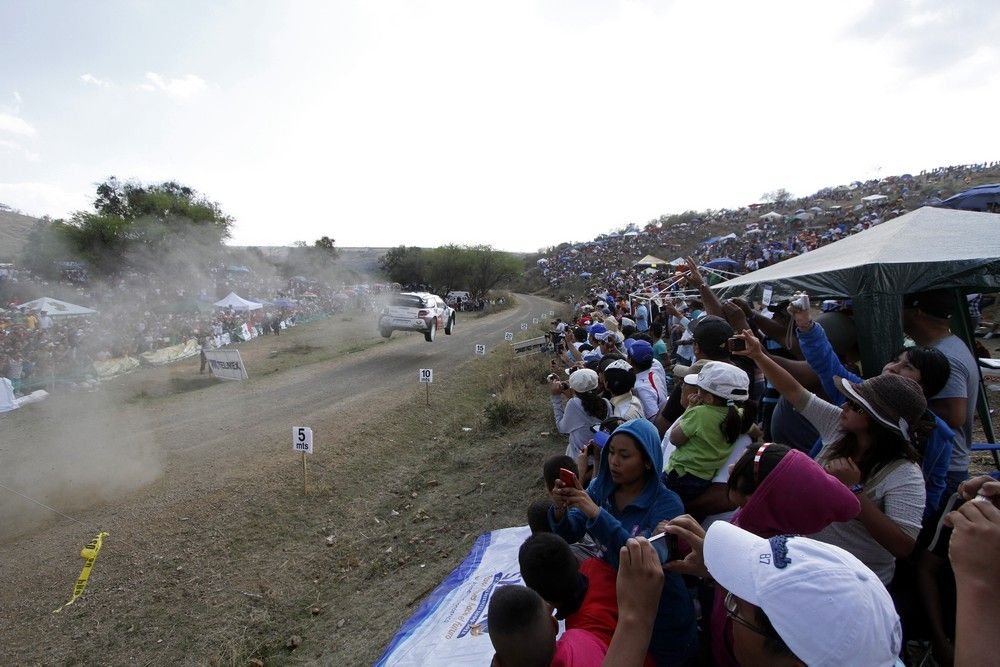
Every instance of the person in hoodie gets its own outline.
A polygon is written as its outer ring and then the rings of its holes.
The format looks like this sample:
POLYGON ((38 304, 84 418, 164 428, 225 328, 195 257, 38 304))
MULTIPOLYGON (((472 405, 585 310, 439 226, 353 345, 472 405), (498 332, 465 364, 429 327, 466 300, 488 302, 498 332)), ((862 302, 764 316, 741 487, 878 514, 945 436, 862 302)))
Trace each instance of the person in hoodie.
MULTIPOLYGON (((603 559, 617 569, 619 551, 629 537, 649 537, 659 522, 671 519, 684 513, 678 495, 667 489, 661 481, 662 457, 658 431, 648 420, 638 419, 619 425, 601 451, 597 475, 586 490, 577 482, 575 486, 567 486, 557 480, 550 495, 549 521, 553 532, 572 544, 586 534, 591 535, 603 549, 603 559)), ((665 579, 650 650, 659 665, 685 665, 696 653, 697 639, 693 602, 681 578, 671 572, 665 579)))
MULTIPOLYGON (((835 376, 857 384, 863 379, 843 366, 821 324, 813 321, 809 311, 789 305, 788 309, 794 319, 799 345, 805 359, 820 379, 824 392, 832 403, 841 406, 846 400, 834 381, 835 376)), ((918 451, 921 455, 921 465, 927 493, 924 515, 924 521, 935 515, 943 502, 955 434, 945 421, 929 409, 925 413, 926 425, 921 429, 926 435, 918 441, 918 451)), ((920 346, 904 349, 882 368, 882 373, 899 375, 910 378, 920 385, 928 401, 943 389, 950 376, 950 362, 943 352, 933 347, 920 346)), ((817 440, 810 454, 814 459, 822 446, 822 440, 817 440)))
MULTIPOLYGON (((740 507, 732 519, 733 524, 764 539, 785 534, 811 535, 833 523, 853 520, 861 511, 860 501, 841 481, 829 474, 818 464, 799 450, 781 444, 763 443, 751 445, 733 467, 728 482, 730 500, 740 507)), ((724 600, 726 592, 717 586, 711 618, 713 663, 721 667, 737 667, 738 663, 733 652, 732 618, 727 615, 724 600)))

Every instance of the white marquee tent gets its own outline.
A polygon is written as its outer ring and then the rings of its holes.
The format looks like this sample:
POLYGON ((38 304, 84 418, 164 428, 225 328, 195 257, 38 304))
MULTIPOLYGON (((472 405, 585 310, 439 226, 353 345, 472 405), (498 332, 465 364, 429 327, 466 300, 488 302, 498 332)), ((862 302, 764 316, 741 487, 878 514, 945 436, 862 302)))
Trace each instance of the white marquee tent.
POLYGON ((23 311, 34 310, 39 312, 44 311, 52 318, 92 315, 99 311, 82 306, 70 303, 49 297, 42 297, 23 304, 17 307, 23 311))
POLYGON ((220 308, 231 308, 238 311, 248 311, 261 309, 263 304, 256 302, 247 300, 239 296, 234 292, 230 292, 226 297, 214 303, 214 306, 220 308))

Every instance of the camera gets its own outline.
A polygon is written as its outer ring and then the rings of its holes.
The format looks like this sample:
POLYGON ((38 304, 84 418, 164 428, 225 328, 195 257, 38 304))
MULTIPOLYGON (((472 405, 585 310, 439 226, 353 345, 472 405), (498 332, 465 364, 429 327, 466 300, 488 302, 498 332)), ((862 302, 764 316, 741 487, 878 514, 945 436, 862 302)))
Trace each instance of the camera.
POLYGON ((808 294, 801 292, 795 294, 791 300, 790 305, 795 308, 802 311, 808 311, 810 308, 810 300, 808 294))
POLYGON ((729 351, 745 351, 747 348, 746 340, 742 338, 738 337, 730 337, 727 342, 727 346, 729 351))

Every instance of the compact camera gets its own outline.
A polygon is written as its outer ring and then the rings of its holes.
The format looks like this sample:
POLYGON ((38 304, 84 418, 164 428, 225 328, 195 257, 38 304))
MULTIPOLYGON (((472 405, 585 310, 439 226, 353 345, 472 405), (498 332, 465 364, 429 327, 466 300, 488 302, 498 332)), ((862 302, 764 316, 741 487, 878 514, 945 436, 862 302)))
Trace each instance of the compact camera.
POLYGON ((791 300, 790 305, 799 310, 804 311, 808 311, 810 308, 810 302, 808 294, 801 292, 795 294, 791 300))

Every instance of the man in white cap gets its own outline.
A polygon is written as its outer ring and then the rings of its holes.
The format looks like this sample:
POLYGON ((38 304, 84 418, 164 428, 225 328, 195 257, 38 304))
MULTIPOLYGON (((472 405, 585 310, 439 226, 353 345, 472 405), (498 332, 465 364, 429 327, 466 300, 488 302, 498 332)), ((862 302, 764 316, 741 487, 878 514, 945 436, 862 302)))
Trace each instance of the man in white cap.
POLYGON ((725 599, 727 612, 733 621, 733 648, 741 667, 799 665, 814 667, 853 665, 892 667, 898 663, 903 631, 891 597, 877 576, 854 556, 839 547, 798 536, 777 536, 766 540, 726 522, 714 522, 706 534, 692 517, 685 515, 672 520, 666 530, 690 543, 692 551, 684 560, 667 564, 666 570, 711 578, 728 591, 725 599))

